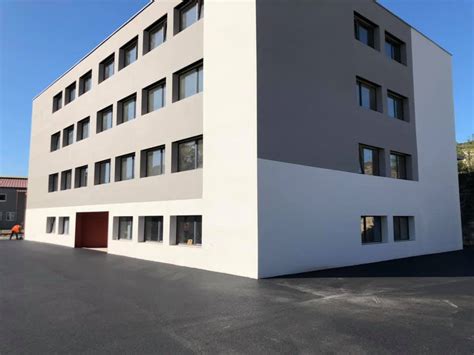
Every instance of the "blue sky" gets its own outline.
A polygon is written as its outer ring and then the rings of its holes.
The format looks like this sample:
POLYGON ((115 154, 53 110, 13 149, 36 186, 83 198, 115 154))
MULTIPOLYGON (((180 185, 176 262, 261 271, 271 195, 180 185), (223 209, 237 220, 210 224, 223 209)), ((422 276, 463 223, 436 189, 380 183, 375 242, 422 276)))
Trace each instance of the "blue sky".
MULTIPOLYGON (((47 86, 148 2, 147 0, 0 0, 0 175, 27 176, 28 168, 31 110, 32 99, 47 86)), ((457 141, 464 141, 474 133, 474 91, 473 87, 474 75, 474 33, 474 0, 380 0, 381 3, 453 54, 454 90, 455 100, 457 141)))

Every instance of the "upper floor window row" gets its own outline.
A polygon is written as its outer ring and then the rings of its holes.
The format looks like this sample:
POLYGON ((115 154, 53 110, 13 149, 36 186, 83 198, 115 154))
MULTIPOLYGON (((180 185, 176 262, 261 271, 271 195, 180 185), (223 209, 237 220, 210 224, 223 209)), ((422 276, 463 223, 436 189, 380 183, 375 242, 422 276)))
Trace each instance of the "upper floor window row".
MULTIPOLYGON (((80 141, 89 137, 90 118, 88 117, 81 120, 77 123, 76 141, 80 141)), ((74 143, 74 124, 63 129, 62 134, 62 146, 63 148, 74 143)), ((61 148, 61 131, 51 134, 50 147, 50 151, 52 152, 57 150, 61 148)))
MULTIPOLYGON (((381 47, 380 42, 380 30, 378 26, 368 19, 357 13, 354 13, 354 35, 357 40, 366 45, 379 51, 381 47)), ((395 36, 386 31, 385 33, 383 45, 384 51, 387 57, 402 64, 406 64, 406 44, 395 36)))
POLYGON ((77 96, 80 96, 91 90, 92 86, 92 70, 90 70, 79 78, 79 90, 77 95, 77 90, 76 81, 75 81, 65 88, 64 95, 62 91, 56 94, 53 98, 53 104, 52 111, 53 113, 59 110, 59 109, 75 100, 77 96), (63 103, 63 96, 65 101, 63 103))

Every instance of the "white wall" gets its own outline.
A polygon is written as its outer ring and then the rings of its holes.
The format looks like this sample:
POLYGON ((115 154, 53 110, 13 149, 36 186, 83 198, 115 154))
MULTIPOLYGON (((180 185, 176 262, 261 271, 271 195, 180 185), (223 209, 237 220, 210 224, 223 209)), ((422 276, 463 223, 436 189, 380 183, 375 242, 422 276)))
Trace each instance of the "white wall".
POLYGON ((259 159, 258 166, 259 194, 259 277, 263 277, 372 262, 424 254, 455 250, 462 248, 458 186, 457 182, 450 56, 415 31, 412 31, 416 126, 418 155, 419 181, 404 181, 381 177, 375 177, 259 159), (387 216, 387 242, 374 245, 362 245, 360 239, 360 219, 361 215, 378 215, 387 216), (415 241, 393 242, 393 215, 413 216, 415 220, 415 241))

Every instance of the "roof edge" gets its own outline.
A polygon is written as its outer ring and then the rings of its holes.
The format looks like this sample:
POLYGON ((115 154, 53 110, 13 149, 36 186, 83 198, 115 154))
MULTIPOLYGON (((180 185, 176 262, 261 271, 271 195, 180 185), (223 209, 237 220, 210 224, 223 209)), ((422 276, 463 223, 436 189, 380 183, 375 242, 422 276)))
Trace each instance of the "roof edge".
POLYGON ((144 6, 133 15, 125 22, 121 25, 114 31, 97 45, 85 55, 76 62, 68 69, 62 74, 58 77, 46 87, 39 93, 33 97, 33 101, 37 99, 41 95, 63 77, 72 70, 80 63, 93 53, 97 49, 101 46, 114 35, 120 30, 124 27, 135 18, 156 0, 150 0, 149 3, 144 6))

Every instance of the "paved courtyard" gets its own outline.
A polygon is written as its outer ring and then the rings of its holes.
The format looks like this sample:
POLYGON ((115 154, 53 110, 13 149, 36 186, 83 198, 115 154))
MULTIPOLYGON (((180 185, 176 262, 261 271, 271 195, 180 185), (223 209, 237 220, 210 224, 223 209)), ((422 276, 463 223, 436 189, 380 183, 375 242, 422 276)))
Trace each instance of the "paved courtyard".
POLYGON ((470 250, 341 269, 257 281, 249 279, 133 259, 87 250, 73 249, 25 241, 0 240, 0 354, 19 353, 45 354, 62 353, 156 353, 167 354, 190 353, 254 354, 283 353, 290 354, 323 352, 342 353, 445 353, 474 354, 474 251, 470 250))

